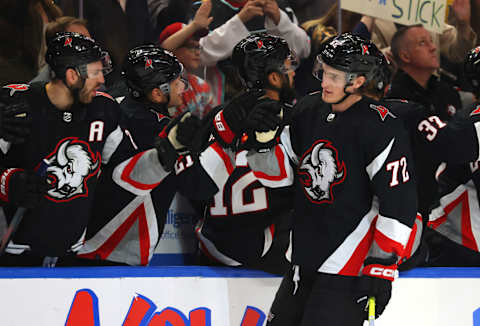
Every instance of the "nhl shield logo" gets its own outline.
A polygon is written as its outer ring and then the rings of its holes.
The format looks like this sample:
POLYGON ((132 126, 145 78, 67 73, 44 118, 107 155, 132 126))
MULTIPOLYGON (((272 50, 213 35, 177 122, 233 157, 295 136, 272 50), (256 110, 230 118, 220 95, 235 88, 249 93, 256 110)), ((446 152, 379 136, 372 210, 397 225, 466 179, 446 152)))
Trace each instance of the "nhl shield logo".
POLYGON ((333 192, 333 187, 343 182, 346 176, 346 168, 344 162, 340 162, 338 158, 338 150, 332 145, 330 141, 324 140, 317 140, 302 157, 298 170, 298 172, 303 189, 306 196, 312 203, 320 204, 325 203, 332 203, 334 199, 333 192))
POLYGON ((72 121, 72 113, 70 112, 64 112, 63 115, 63 121, 68 123, 72 121))

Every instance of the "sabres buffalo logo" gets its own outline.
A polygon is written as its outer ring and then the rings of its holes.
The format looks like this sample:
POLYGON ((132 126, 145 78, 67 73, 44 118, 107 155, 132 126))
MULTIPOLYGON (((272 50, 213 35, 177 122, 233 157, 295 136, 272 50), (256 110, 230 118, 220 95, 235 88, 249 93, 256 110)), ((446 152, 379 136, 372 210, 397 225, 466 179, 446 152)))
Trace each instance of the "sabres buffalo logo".
POLYGON ((333 147, 330 141, 324 140, 317 140, 302 157, 298 170, 305 194, 310 201, 314 203, 333 203, 333 199, 332 187, 343 182, 346 176, 346 170, 344 162, 339 163, 337 149, 333 147))
POLYGON ((47 172, 47 178, 50 184, 50 188, 47 193, 47 198, 57 202, 62 202, 69 201, 75 198, 88 196, 87 180, 98 172, 101 163, 100 156, 98 152, 94 155, 88 143, 77 139, 76 137, 70 137, 62 140, 58 143, 54 151, 45 159, 48 165, 47 172))

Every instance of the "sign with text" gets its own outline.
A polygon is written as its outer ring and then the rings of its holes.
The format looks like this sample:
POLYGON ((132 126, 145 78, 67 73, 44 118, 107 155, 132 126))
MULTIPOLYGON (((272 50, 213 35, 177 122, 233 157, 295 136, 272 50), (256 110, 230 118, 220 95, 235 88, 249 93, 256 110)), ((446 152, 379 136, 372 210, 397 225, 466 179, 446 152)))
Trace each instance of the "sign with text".
POLYGON ((400 24, 407 25, 423 24, 426 29, 440 34, 443 31, 447 5, 447 0, 341 0, 341 8, 350 11, 395 22, 400 24))

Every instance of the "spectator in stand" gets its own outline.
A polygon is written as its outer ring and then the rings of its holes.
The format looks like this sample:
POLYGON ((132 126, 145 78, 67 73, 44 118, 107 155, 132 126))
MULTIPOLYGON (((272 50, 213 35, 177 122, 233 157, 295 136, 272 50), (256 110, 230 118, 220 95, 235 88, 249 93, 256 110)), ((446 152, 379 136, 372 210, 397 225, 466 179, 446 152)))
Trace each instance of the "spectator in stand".
MULTIPOLYGON (((419 109, 402 112, 393 112, 398 116, 404 116, 406 123, 409 127, 414 150, 415 164, 417 178, 419 211, 423 218, 423 230, 425 229, 431 207, 437 195, 437 185, 435 179, 435 171, 441 162, 457 163, 468 162, 475 156, 471 146, 471 140, 462 140, 461 138, 475 132, 467 122, 457 119, 456 111, 461 108, 460 96, 450 85, 438 79, 433 73, 439 68, 439 59, 436 53, 437 49, 429 32, 421 24, 400 28, 395 34, 392 40, 392 51, 394 59, 398 66, 398 70, 393 79, 390 90, 387 95, 388 98, 407 100, 416 102, 422 105, 419 109), (455 149, 445 148, 457 142, 455 149), (465 151, 462 146, 469 148, 465 151)), ((424 241, 418 250, 417 254, 410 264, 404 264, 404 269, 423 261, 426 250, 424 241)))
MULTIPOLYGON (((123 79, 120 75, 123 62, 129 50, 136 46, 155 41, 153 34, 153 29, 150 24, 147 0, 118 0, 84 1, 84 18, 88 21, 90 34, 99 44, 109 52, 112 60, 114 70, 106 77, 105 84, 109 94, 115 97, 124 96, 128 91, 123 79)), ((62 3, 65 7, 66 14, 77 17, 76 4, 79 1, 67 0, 63 0, 62 3)))
POLYGON ((192 0, 147 0, 150 14, 151 25, 153 26, 155 39, 157 39, 161 32, 169 25, 175 22, 182 22, 186 23, 190 12, 192 4, 192 0))
POLYGON ((202 3, 193 20, 187 25, 180 22, 173 23, 165 28, 160 35, 158 42, 162 47, 173 52, 186 69, 188 82, 190 87, 182 94, 183 100, 183 104, 180 106, 169 108, 169 112, 174 118, 187 110, 202 119, 212 109, 213 97, 210 86, 206 81, 193 74, 200 66, 200 48, 199 39, 209 33, 207 28, 213 18, 209 16, 211 8, 211 2, 207 1, 202 3))
POLYGON ((393 79, 390 91, 388 96, 394 98, 401 98, 417 102, 421 104, 428 110, 433 113, 434 112, 442 119, 449 119, 461 106, 459 95, 454 89, 444 82, 439 80, 433 73, 440 67, 439 59, 436 53, 437 48, 429 31, 419 24, 401 28, 395 34, 392 40, 392 52, 394 60, 398 66, 398 70, 393 79))
POLYGON ((5 0, 0 2, 0 40, 1 45, 0 49, 0 84, 3 85, 8 82, 19 82, 26 83, 36 75, 43 60, 39 58, 43 56, 43 26, 49 20, 61 14, 60 10, 55 6, 48 6, 48 1, 38 0, 27 0, 23 1, 11 0, 5 0))
MULTIPOLYGON (((475 46, 477 38, 476 34, 472 28, 470 23, 471 15, 471 9, 470 0, 455 0, 451 7, 455 22, 455 26, 446 24, 444 31, 440 34, 431 33, 432 40, 437 50, 437 55, 441 55, 453 62, 462 62, 467 52, 475 46)), ((375 19, 375 23, 372 27, 372 41, 383 51, 389 54, 388 48, 392 42, 393 36, 397 30, 397 26, 393 22, 380 19, 375 19)))
MULTIPOLYGON (((48 24, 46 28, 45 35, 46 45, 55 37, 57 33, 64 32, 75 32, 85 36, 90 37, 90 34, 87 28, 87 23, 85 20, 69 16, 64 16, 58 18, 54 21, 48 24)), ((49 82, 51 79, 51 75, 52 71, 49 65, 47 63, 39 72, 35 78, 31 80, 31 83, 41 81, 49 82)))
MULTIPOLYGON (((310 53, 310 40, 306 32, 297 25, 297 20, 291 8, 287 6, 283 0, 250 0, 246 1, 236 0, 204 0, 212 3, 212 12, 213 20, 209 27, 211 32, 206 36, 200 39, 201 52, 200 57, 202 64, 206 66, 206 78, 215 94, 214 105, 220 104, 233 97, 237 88, 233 88, 232 92, 227 93, 229 83, 235 82, 229 79, 233 74, 228 73, 233 70, 233 67, 228 59, 231 55, 233 49, 236 44, 252 32, 266 29, 269 34, 283 37, 288 43, 290 48, 296 53, 299 58, 306 58, 310 53)), ((200 7, 200 1, 193 4, 193 11, 200 7)))

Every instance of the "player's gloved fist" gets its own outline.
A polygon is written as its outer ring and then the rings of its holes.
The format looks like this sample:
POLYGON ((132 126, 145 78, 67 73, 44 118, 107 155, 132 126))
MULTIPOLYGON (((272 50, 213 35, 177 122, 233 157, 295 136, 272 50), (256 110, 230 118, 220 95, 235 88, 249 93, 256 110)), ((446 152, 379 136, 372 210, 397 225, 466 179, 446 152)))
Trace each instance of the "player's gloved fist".
POLYGON ((247 129, 258 131, 267 131, 276 129, 282 123, 282 119, 280 115, 282 108, 281 104, 277 101, 269 99, 261 99, 258 103, 252 110, 247 117, 245 124, 247 129))
POLYGON ((11 104, 7 105, 0 102, 0 137, 6 141, 16 144, 23 143, 26 139, 30 133, 30 125, 31 121, 29 112, 28 111, 28 105, 22 102, 20 103, 11 104))
POLYGON ((359 304, 365 304, 365 320, 368 320, 368 308, 367 303, 369 297, 375 297, 375 318, 378 318, 383 312, 391 297, 392 283, 397 273, 397 255, 387 259, 374 258, 370 257, 365 260, 362 272, 363 276, 362 279, 366 284, 367 291, 366 295, 362 299, 364 300, 359 300, 359 304))
POLYGON ((196 130, 200 122, 196 117, 192 116, 190 112, 186 112, 171 121, 159 135, 156 139, 154 145, 157 150, 158 157, 160 162, 166 171, 171 171, 178 157, 179 152, 183 153, 188 151, 188 146, 193 142, 196 130))
POLYGON ((218 139, 227 145, 233 144, 234 140, 246 129, 245 121, 249 113, 258 101, 259 97, 263 96, 264 92, 260 90, 249 90, 251 91, 244 92, 234 98, 220 111, 214 116, 214 130, 218 139))
POLYGON ((196 140, 196 136, 201 126, 201 122, 199 118, 195 116, 188 112, 180 121, 177 125, 175 130, 176 134, 175 136, 176 142, 182 146, 187 148, 191 150, 192 143, 196 140))
POLYGON ((11 168, 4 170, 0 177, 0 198, 3 200, 18 206, 29 208, 34 208, 40 201, 46 193, 49 188, 46 177, 38 175, 33 171, 26 171, 22 169, 11 168))

